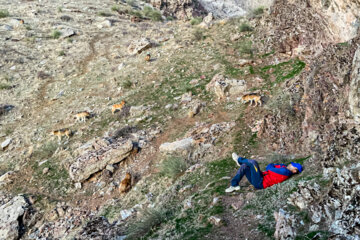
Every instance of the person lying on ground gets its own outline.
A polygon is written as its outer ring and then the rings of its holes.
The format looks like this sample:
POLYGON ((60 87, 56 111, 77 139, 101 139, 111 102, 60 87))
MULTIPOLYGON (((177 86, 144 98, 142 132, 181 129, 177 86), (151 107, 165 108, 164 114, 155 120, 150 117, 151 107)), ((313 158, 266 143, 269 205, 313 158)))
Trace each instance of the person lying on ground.
POLYGON ((224 191, 228 193, 240 190, 239 183, 243 177, 245 175, 250 183, 257 189, 264 189, 273 185, 283 182, 294 174, 301 173, 303 169, 301 164, 292 162, 288 165, 282 164, 270 164, 266 167, 266 171, 261 172, 257 161, 244 158, 238 156, 235 152, 231 155, 233 159, 237 164, 240 168, 235 176, 231 181, 231 186, 224 191))

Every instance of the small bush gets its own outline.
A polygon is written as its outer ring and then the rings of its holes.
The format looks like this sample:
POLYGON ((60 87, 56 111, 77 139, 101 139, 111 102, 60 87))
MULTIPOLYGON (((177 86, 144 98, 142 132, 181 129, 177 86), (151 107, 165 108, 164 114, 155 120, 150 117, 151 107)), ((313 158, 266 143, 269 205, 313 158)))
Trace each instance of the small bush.
POLYGON ((134 7, 136 6, 136 1, 134 0, 126 0, 126 3, 131 6, 134 7))
POLYGON ((202 18, 200 17, 195 17, 197 18, 193 18, 190 20, 190 24, 193 25, 197 25, 201 23, 202 22, 202 18))
POLYGON ((59 13, 63 12, 62 7, 58 7, 57 10, 59 13))
POLYGON ((129 14, 137 17, 142 18, 143 16, 141 11, 133 10, 129 10, 128 12, 129 14))
POLYGON ((253 54, 252 43, 250 42, 244 42, 240 44, 239 47, 239 52, 242 54, 248 54, 252 55, 253 54))
POLYGON ((240 32, 248 32, 253 31, 253 29, 250 25, 246 23, 242 23, 239 28, 240 32))
POLYGON ((0 83, 0 90, 5 90, 10 89, 13 87, 11 85, 4 83, 0 83))
POLYGON ((9 17, 9 12, 6 10, 0 10, 0 18, 4 18, 9 17))
POLYGON ((201 29, 196 29, 193 33, 194 40, 199 41, 203 40, 205 38, 204 33, 201 29))
POLYGON ((264 12, 264 7, 260 7, 258 8, 257 8, 253 10, 253 14, 257 16, 258 15, 262 15, 264 12))
POLYGON ((146 235, 149 231, 153 230, 157 227, 159 227, 162 223, 166 222, 170 218, 172 214, 171 210, 163 209, 146 209, 142 215, 140 220, 130 225, 128 229, 128 234, 127 238, 132 239, 139 239, 139 237, 142 237, 146 235))
POLYGON ((126 80, 126 81, 122 83, 122 87, 126 89, 128 89, 132 87, 132 82, 130 80, 126 80))
POLYGON ((98 16, 104 17, 108 17, 112 16, 112 14, 105 12, 100 12, 99 11, 98 16))
POLYGON ((161 169, 161 174, 165 176, 167 176, 171 178, 175 178, 184 172, 187 168, 188 167, 187 164, 183 158, 174 157, 170 157, 162 162, 161 169))
POLYGON ((117 11, 115 12, 119 11, 120 7, 119 9, 119 6, 115 5, 113 6, 112 6, 111 10, 113 11, 117 11))
POLYGON ((57 30, 53 30, 51 34, 51 38, 56 39, 57 39, 61 36, 61 32, 57 30))
POLYGON ((168 21, 173 21, 174 19, 174 17, 172 16, 167 16, 166 19, 168 21))
POLYGON ((64 50, 60 51, 58 55, 61 56, 65 56, 65 52, 63 51, 64 50))
POLYGON ((162 20, 162 16, 160 12, 148 6, 145 6, 143 10, 144 16, 148 17, 149 18, 153 21, 160 21, 162 20))

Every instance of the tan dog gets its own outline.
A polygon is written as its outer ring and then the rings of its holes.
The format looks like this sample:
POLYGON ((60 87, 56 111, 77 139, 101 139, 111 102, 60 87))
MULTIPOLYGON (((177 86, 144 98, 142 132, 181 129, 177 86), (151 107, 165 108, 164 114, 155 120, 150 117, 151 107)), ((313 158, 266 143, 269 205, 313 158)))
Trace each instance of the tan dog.
POLYGON ((57 136, 60 142, 62 138, 64 136, 68 137, 66 138, 69 139, 71 134, 72 133, 70 129, 66 128, 62 128, 64 129, 56 130, 51 132, 51 135, 57 136))
POLYGON ((124 107, 126 103, 123 99, 120 104, 116 104, 112 105, 112 111, 111 109, 112 113, 113 115, 116 111, 117 110, 122 110, 123 106, 124 107))
POLYGON ((91 117, 90 116, 90 113, 86 111, 82 111, 84 112, 80 112, 75 115, 76 120, 75 122, 81 121, 79 122, 85 122, 87 118, 91 117))
POLYGON ((241 99, 243 103, 245 103, 250 102, 250 106, 252 106, 252 103, 255 102, 255 105, 256 107, 259 102, 260 106, 262 105, 261 96, 257 94, 247 94, 243 96, 242 95, 241 99))
POLYGON ((119 187, 119 191, 120 193, 124 193, 128 191, 131 187, 131 175, 130 173, 126 173, 125 177, 121 182, 119 187))

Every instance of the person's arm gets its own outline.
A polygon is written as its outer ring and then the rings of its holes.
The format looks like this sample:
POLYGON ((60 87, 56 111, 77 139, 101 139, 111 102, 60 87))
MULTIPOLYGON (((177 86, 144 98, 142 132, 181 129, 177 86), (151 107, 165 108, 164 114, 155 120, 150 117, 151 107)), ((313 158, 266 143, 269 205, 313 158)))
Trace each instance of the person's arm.
POLYGON ((274 165, 272 168, 268 169, 266 169, 270 171, 281 175, 290 176, 292 175, 292 172, 285 167, 277 167, 279 168, 275 167, 278 165, 274 165))
POLYGON ((274 168, 277 169, 282 168, 287 166, 284 164, 274 164, 273 163, 269 164, 266 168, 266 170, 269 170, 274 168))

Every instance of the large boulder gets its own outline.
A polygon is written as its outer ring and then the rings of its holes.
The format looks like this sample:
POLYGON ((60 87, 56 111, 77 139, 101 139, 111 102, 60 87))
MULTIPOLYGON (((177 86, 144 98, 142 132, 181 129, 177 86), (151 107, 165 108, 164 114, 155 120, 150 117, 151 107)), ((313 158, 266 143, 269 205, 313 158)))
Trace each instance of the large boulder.
POLYGON ((222 18, 241 16, 243 16, 251 12, 255 9, 259 7, 270 7, 274 2, 274 0, 253 0, 249 1, 245 0, 219 0, 215 1, 211 0, 199 0, 199 1, 204 8, 209 12, 213 13, 215 17, 222 18))
POLYGON ((188 138, 183 139, 173 142, 167 142, 160 145, 160 151, 164 153, 169 153, 182 152, 191 150, 194 145, 195 145, 195 141, 190 137, 188 138))
POLYGON ((84 154, 78 157, 74 163, 70 166, 69 170, 69 174, 72 180, 76 182, 82 182, 89 178, 92 174, 104 169, 107 165, 112 164, 118 163, 128 157, 133 149, 133 142, 130 140, 120 140, 111 143, 109 142, 101 142, 105 145, 96 145, 95 150, 91 151, 84 151, 84 154))
POLYGON ((358 48, 355 54, 353 61, 352 72, 351 77, 350 90, 348 99, 350 110, 353 116, 354 120, 358 123, 360 123, 360 90, 359 92, 360 84, 360 48, 358 48))
POLYGON ((212 79, 206 86, 206 90, 214 93, 216 96, 218 100, 222 100, 226 98, 227 96, 232 97, 232 96, 237 97, 245 92, 247 88, 245 80, 229 79, 225 78, 222 74, 216 74, 212 79))
POLYGON ((206 15, 206 11, 205 10, 198 1, 190 0, 150 0, 151 4, 156 8, 162 11, 163 15, 167 16, 171 16, 176 18, 179 19, 189 19, 193 17, 202 15, 206 15))
POLYGON ((128 50, 129 54, 134 55, 139 54, 144 51, 152 47, 153 44, 152 43, 149 38, 142 38, 142 39, 135 41, 131 42, 131 43, 128 48, 128 50))
POLYGON ((13 240, 21 238, 20 234, 21 228, 20 223, 18 219, 23 215, 24 215, 26 209, 29 205, 25 198, 22 196, 17 196, 5 204, 1 206, 0 207, 0 239, 3 240, 13 240))

